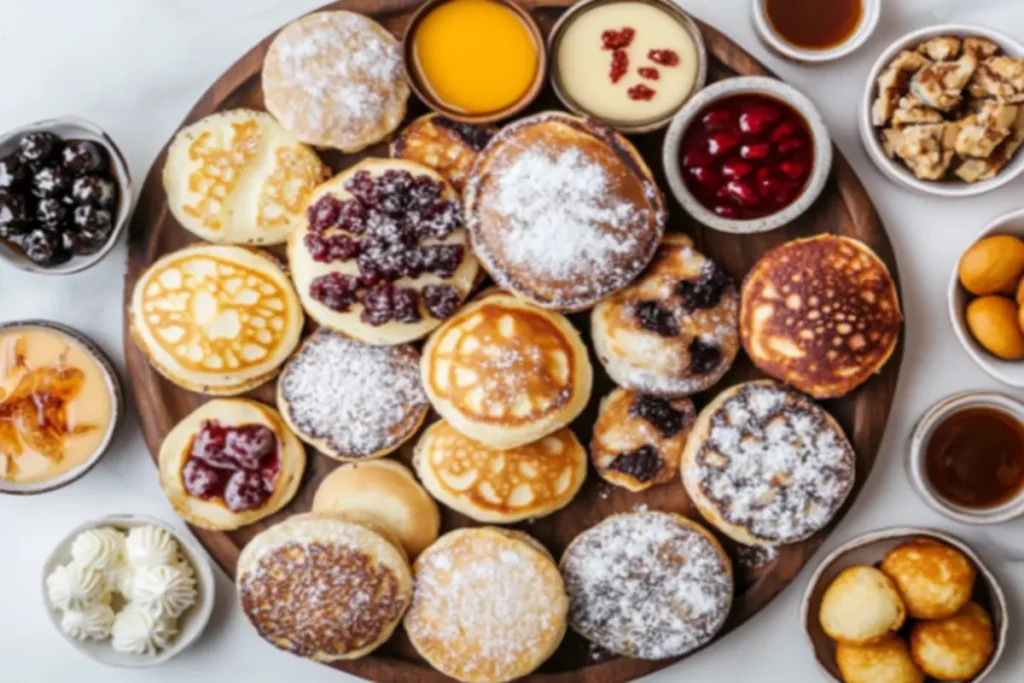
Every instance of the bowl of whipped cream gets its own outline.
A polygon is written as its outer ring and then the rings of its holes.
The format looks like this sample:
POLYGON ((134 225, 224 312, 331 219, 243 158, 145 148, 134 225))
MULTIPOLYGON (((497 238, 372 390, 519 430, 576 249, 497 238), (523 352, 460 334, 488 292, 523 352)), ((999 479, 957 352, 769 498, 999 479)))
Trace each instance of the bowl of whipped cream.
POLYGON ((139 515, 113 515, 79 525, 61 541, 45 563, 43 583, 44 598, 51 621, 68 642, 88 656, 107 665, 126 667, 146 667, 162 664, 184 650, 198 638, 209 620, 214 604, 214 578, 209 562, 194 542, 179 535, 167 524, 157 519, 139 515))

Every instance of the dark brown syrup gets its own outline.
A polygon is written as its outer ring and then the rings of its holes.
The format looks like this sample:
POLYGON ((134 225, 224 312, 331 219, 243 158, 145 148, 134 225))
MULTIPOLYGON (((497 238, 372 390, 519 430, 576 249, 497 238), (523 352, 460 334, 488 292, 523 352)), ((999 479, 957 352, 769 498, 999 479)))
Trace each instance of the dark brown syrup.
POLYGON ((935 430, 926 446, 925 461, 925 473, 937 493, 951 502, 968 508, 981 509, 998 506, 1014 498, 1024 486, 1024 426, 1012 415, 990 408, 969 408, 947 417, 935 430))
POLYGON ((856 31, 863 15, 863 0, 764 0, 766 15, 775 32, 785 41, 799 48, 818 50, 830 49, 846 42, 856 31))

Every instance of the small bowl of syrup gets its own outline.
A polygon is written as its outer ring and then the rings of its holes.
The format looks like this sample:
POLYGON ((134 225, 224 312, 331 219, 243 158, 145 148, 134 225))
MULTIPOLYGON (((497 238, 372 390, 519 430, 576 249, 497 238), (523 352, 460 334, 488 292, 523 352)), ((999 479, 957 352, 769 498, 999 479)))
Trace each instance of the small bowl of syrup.
POLYGON ((991 392, 964 392, 949 397, 932 406, 920 419, 910 439, 908 473, 919 494, 934 509, 952 519, 968 524, 998 524, 1024 514, 1024 404, 1002 394, 991 392))
POLYGON ((832 61, 848 55, 864 44, 877 27, 881 12, 881 0, 752 0, 754 25, 762 41, 770 49, 784 57, 798 62, 817 63, 832 61))

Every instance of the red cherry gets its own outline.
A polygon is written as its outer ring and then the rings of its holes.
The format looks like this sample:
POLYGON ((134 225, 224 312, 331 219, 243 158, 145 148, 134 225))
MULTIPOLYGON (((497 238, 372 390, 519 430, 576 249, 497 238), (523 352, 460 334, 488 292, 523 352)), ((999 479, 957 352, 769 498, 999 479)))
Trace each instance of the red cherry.
POLYGON ((724 187, 728 195, 738 203, 744 206, 751 207, 756 207, 761 201, 750 185, 743 181, 734 179, 727 183, 724 187))
POLYGON ((806 166, 798 162, 792 161, 783 161, 778 166, 779 170, 790 179, 797 180, 805 176, 806 170, 806 166))
POLYGON ((740 178, 748 175, 754 171, 753 165, 740 159, 732 158, 723 163, 721 167, 722 175, 727 178, 740 178))
POLYGON ((706 149, 699 146, 693 146, 684 155, 682 161, 684 167, 689 168, 702 167, 709 166, 713 163, 713 159, 711 155, 706 149))
POLYGON ((754 135, 759 135, 768 129, 769 125, 770 126, 781 118, 781 114, 779 110, 773 107, 765 105, 757 105, 749 108, 740 115, 739 120, 739 128, 744 133, 754 135))
POLYGON ((801 131, 801 126, 795 121, 791 119, 783 122, 776 127, 772 132, 770 136, 770 141, 774 143, 779 143, 789 138, 797 136, 801 131))
POLYGON ((777 197, 779 194, 782 182, 779 179, 771 175, 765 175, 763 178, 759 172, 757 183, 758 192, 762 198, 777 197))
POLYGON ((709 134, 707 148, 710 154, 714 157, 718 157, 722 156, 740 144, 741 140, 739 135, 733 132, 721 131, 709 134))
POLYGON ((705 187, 711 187, 716 185, 719 180, 719 174, 715 169, 708 167, 694 167, 689 169, 691 176, 701 185, 705 187))
POLYGON ((799 138, 796 137, 783 140, 777 147, 778 154, 783 155, 783 156, 795 151, 799 150, 805 147, 805 141, 799 138))
POLYGON ((785 205, 789 204, 796 196, 801 186, 799 183, 788 181, 781 181, 777 193, 777 197, 780 204, 785 205))
POLYGON ((716 205, 714 208, 714 213, 723 218, 730 219, 739 219, 741 216, 740 210, 735 207, 726 205, 716 205))
POLYGON ((770 143, 761 142, 743 145, 740 149, 740 155, 743 159, 752 160, 759 160, 767 158, 771 153, 770 143))
POLYGON ((702 121, 704 128, 709 131, 722 130, 730 130, 734 128, 734 122, 732 112, 728 110, 711 110, 703 116, 702 121))

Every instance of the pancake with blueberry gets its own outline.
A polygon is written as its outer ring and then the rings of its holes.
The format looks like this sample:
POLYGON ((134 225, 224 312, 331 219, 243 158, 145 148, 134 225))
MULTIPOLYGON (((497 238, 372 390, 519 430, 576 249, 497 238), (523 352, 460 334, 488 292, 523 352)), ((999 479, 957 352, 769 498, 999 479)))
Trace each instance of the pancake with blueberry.
POLYGON ((435 171, 414 162, 397 159, 365 159, 318 187, 311 195, 304 223, 289 239, 288 256, 292 275, 304 308, 318 323, 352 339, 375 345, 392 345, 412 341, 426 335, 458 310, 474 285, 479 267, 469 247, 468 235, 462 225, 461 202, 454 188, 435 171))
POLYGON ((415 120, 403 129, 391 144, 390 151, 392 157, 416 162, 438 171, 457 191, 462 192, 473 164, 478 155, 497 130, 493 128, 458 122, 436 113, 429 113, 415 120))
POLYGON ((602 400, 591 444, 591 458, 599 475, 608 482, 635 492, 642 491, 652 486, 675 480, 678 476, 680 459, 696 415, 695 406, 689 398, 672 399, 618 388, 602 400))
POLYGON ((637 282, 597 305, 591 314, 591 332, 598 358, 614 381, 619 385, 639 392, 673 397, 694 394, 715 385, 731 366, 739 349, 739 295, 733 280, 715 263, 695 250, 690 239, 683 234, 667 235, 649 268, 637 282))
POLYGON ((896 286, 885 264, 866 244, 855 239, 834 235, 819 236, 791 241, 765 254, 749 273, 743 285, 740 318, 740 327, 743 345, 752 361, 765 373, 817 398, 833 398, 845 395, 881 370, 896 348, 902 321, 896 286))

